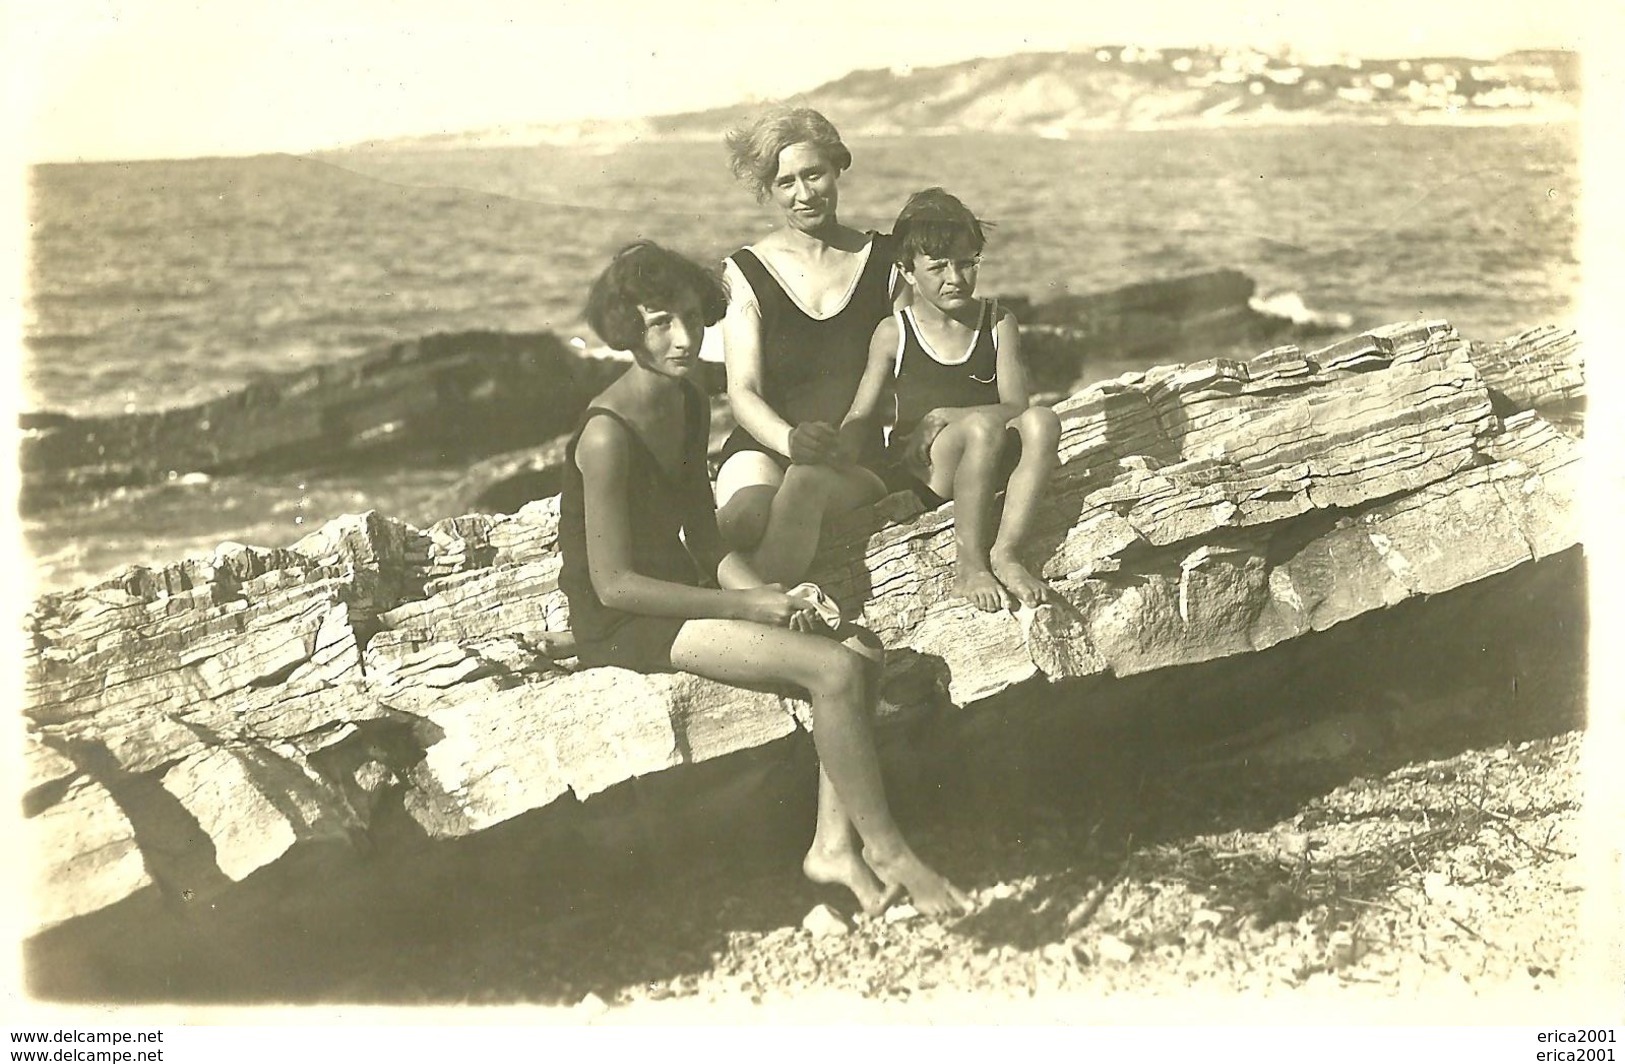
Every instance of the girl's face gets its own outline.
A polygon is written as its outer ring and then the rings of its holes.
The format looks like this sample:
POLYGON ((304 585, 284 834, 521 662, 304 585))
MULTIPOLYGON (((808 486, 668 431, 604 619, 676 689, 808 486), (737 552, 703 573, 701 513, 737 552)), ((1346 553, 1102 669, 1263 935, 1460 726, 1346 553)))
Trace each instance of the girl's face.
POLYGON ((952 249, 952 254, 939 257, 917 253, 909 266, 900 271, 917 296, 948 315, 973 304, 981 256, 968 245, 952 249))
POLYGON ((837 172, 819 149, 809 143, 796 143, 786 147, 779 153, 777 173, 769 187, 771 201, 780 209, 791 227, 804 232, 813 233, 836 223, 838 197, 837 172))
POLYGON ((698 296, 686 292, 669 307, 654 307, 639 305, 638 310, 643 319, 644 329, 642 344, 631 352, 639 365, 662 376, 685 378, 695 370, 704 333, 704 319, 698 296))

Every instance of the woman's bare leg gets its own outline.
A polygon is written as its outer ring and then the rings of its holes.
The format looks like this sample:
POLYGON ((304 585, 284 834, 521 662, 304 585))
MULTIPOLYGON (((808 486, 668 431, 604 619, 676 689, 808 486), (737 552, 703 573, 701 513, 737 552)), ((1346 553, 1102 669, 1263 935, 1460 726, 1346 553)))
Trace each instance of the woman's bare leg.
POLYGON ((1058 463, 1057 448, 1060 431, 1059 416, 1049 407, 1032 406, 1011 420, 1007 425, 1018 433, 1021 444, 1020 458, 1008 481, 1003 510, 996 537, 989 553, 992 572, 999 582, 1025 606, 1035 606, 1047 597, 1049 588, 1019 561, 1017 554, 1029 531, 1039 503, 1058 463))
POLYGON ((719 531, 725 543, 732 550, 749 551, 759 543, 766 529, 774 497, 783 478, 783 471, 771 457, 759 451, 740 451, 729 457, 719 470, 716 482, 717 519, 719 531))
POLYGON ((876 501, 885 494, 884 483, 866 467, 793 464, 784 473, 783 480, 773 498, 764 531, 749 557, 754 569, 766 582, 790 585, 800 581, 809 570, 818 547, 823 523, 828 517, 876 501))
POLYGON ((989 533, 1000 453, 1005 445, 1006 426, 1000 417, 972 412, 943 428, 932 443, 929 485, 934 492, 955 501, 956 573, 953 592, 981 610, 993 612, 1006 606, 1004 590, 991 571, 989 560, 989 533))
MULTIPOLYGON (((814 740, 822 769, 842 808, 863 841, 863 860, 884 885, 896 885, 907 891, 920 911, 937 915, 970 908, 970 899, 913 853, 893 818, 885 796, 869 718, 867 663, 851 650, 824 638, 739 621, 696 620, 685 623, 671 649, 675 667, 730 684, 789 683, 806 688, 812 700, 814 740)), ((866 891, 853 889, 860 902, 872 905, 878 900, 866 891)))

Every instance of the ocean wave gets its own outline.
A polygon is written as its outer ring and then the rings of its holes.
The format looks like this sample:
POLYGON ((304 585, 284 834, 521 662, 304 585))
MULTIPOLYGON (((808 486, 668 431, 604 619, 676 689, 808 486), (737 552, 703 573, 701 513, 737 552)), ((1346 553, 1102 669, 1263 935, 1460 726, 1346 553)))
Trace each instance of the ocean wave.
POLYGON ((1298 292, 1288 290, 1276 293, 1256 295, 1249 300, 1249 304, 1256 312, 1290 320, 1296 325, 1313 326, 1329 329, 1350 329, 1353 324, 1353 315, 1344 312, 1328 311, 1318 311, 1309 307, 1298 292))

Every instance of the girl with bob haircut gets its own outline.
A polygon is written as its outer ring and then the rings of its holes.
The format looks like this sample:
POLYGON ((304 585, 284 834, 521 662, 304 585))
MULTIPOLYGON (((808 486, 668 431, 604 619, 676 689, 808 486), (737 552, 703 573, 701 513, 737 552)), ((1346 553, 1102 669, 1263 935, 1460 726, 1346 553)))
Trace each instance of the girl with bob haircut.
POLYGON ((789 584, 800 580, 812 563, 826 517, 878 500, 887 490, 871 467, 881 458, 879 435, 857 447, 844 446, 837 431, 863 372, 868 341, 875 324, 890 315, 897 289, 889 237, 844 226, 838 219, 839 181, 853 157, 828 119, 811 109, 774 110, 727 136, 732 172, 781 217, 780 227, 724 260, 729 302, 722 327, 730 404, 739 425, 721 449, 716 491, 721 534, 732 549, 745 553, 762 577, 789 584))
POLYGON ((848 888, 866 911, 878 911, 904 891, 922 912, 941 915, 970 907, 966 896, 914 854, 889 811, 870 727, 879 670, 855 649, 812 631, 820 624, 808 601, 762 580, 738 555, 723 558, 707 476, 708 401, 693 380, 704 328, 721 315, 725 299, 718 281, 699 266, 653 243, 641 242, 620 251, 595 282, 588 299, 588 318, 606 342, 633 355, 633 365, 589 404, 567 448, 558 536, 563 560, 558 583, 567 596, 580 661, 584 666, 613 665, 644 672, 683 671, 737 685, 792 685, 806 690, 812 704, 815 746, 821 766, 817 826, 802 868, 812 881, 848 888), (718 587, 718 568, 731 573, 736 590, 718 587))

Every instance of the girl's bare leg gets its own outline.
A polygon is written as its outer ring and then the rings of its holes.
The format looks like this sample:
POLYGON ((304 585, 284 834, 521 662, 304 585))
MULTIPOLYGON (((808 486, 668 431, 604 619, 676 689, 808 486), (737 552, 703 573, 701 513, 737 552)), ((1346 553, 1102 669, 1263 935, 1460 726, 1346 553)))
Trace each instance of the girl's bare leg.
MULTIPOLYGON (((862 859, 884 886, 897 886, 908 892, 917 908, 928 914, 945 914, 970 908, 970 899, 914 854, 893 818, 884 794, 879 763, 870 728, 868 663, 849 649, 824 638, 739 621, 694 619, 682 627, 672 648, 672 662, 677 668, 731 684, 790 683, 807 689, 812 701, 814 739, 820 763, 845 817, 849 817, 863 843, 862 859)), ((876 904, 876 898, 866 890, 853 888, 861 903, 876 904)))
POLYGON ((1020 458, 1008 481, 1004 505, 996 538, 989 552, 992 574, 1023 605, 1036 606, 1049 595, 1049 588, 1019 561, 1017 554, 1030 529, 1040 500, 1058 463, 1057 448, 1060 431, 1060 417, 1049 407, 1032 406, 1008 422, 1009 427, 1017 431, 1021 442, 1020 458))
POLYGON ((1000 453, 1005 445, 1006 426, 1000 417, 971 412, 943 428, 931 445, 931 490, 955 501, 956 574, 953 591, 979 609, 991 612, 1005 607, 1005 592, 991 570, 989 559, 989 527, 1000 453))
POLYGON ((843 886, 852 891, 863 911, 873 913, 884 908, 896 892, 884 886, 862 857, 854 827, 824 767, 820 764, 817 818, 814 839, 802 863, 803 873, 813 882, 843 886))
MULTIPOLYGON (((826 772, 820 765, 817 822, 814 839, 803 863, 804 873, 815 882, 840 884, 851 889, 866 912, 876 912, 885 908, 898 892, 896 887, 884 887, 862 859, 855 829, 826 772)), ((866 706, 873 707, 878 701, 884 661, 884 647, 870 633, 848 626, 841 634, 849 633, 841 644, 866 660, 866 706)))
MULTIPOLYGON (((878 911, 890 901, 896 890, 886 890, 863 859, 854 826, 824 768, 820 764, 817 815, 814 839, 803 861, 803 873, 814 882, 844 886, 850 889, 866 912, 878 911)), ((866 660, 867 685, 864 705, 873 706, 877 700, 885 649, 871 635, 868 642, 853 634, 841 643, 866 660)), ((759 582, 749 565, 741 566, 739 554, 729 554, 719 568, 719 582, 722 587, 735 589, 756 586, 759 582)))

